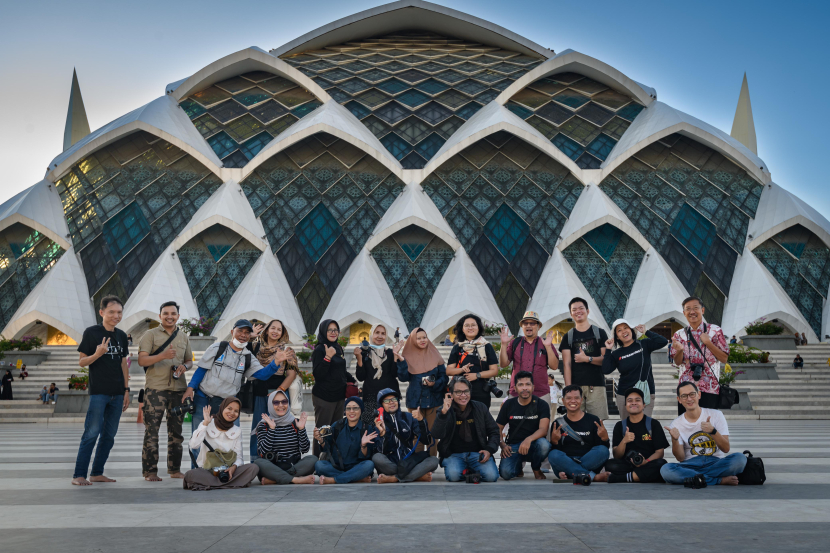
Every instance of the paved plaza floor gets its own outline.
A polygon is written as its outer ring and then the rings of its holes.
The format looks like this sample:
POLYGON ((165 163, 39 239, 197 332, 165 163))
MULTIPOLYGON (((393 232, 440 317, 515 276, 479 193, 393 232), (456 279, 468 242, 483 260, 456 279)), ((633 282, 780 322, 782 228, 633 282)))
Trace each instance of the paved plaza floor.
MULTIPOLYGON (((827 551, 830 545, 830 421, 756 421, 730 423, 733 452, 748 449, 764 459, 768 480, 764 486, 712 487, 701 490, 654 484, 596 484, 586 487, 535 481, 527 467, 528 478, 475 485, 446 483, 440 470, 432 483, 277 486, 261 487, 256 481, 249 489, 200 492, 182 490, 180 480, 145 483, 139 472, 143 426, 122 423, 105 474, 119 481, 82 488, 70 486, 81 425, 0 425, 0 552, 34 551, 87 552, 229 552, 416 551, 697 551, 827 551)), ((166 436, 163 430, 160 466, 164 466, 166 436)))

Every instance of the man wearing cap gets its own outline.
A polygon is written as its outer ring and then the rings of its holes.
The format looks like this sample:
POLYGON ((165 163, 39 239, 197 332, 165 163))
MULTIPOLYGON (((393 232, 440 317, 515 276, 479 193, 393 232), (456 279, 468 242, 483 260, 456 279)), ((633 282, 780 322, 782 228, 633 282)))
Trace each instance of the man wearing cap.
POLYGON ((661 424, 644 414, 644 394, 642 390, 631 387, 624 392, 625 401, 628 417, 615 425, 612 438, 612 452, 613 458, 608 460, 605 465, 606 472, 597 474, 595 481, 606 481, 610 483, 635 482, 664 482, 659 470, 668 462, 664 458, 664 451, 669 445, 661 424))
POLYGON ((512 338, 506 325, 500 332, 501 346, 499 357, 499 364, 503 369, 513 362, 509 392, 512 397, 518 397, 515 385, 515 376, 523 370, 532 373, 534 386, 533 395, 550 404, 551 400, 547 374, 548 369, 557 370, 559 362, 558 353, 550 337, 542 339, 538 334, 541 328, 541 321, 537 313, 533 311, 526 311, 520 322, 521 336, 512 338))
POLYGON ((375 423, 379 436, 375 441, 375 454, 371 458, 378 473, 378 483, 388 483, 422 481, 428 482, 432 480, 432 473, 437 469, 439 462, 437 457, 431 457, 424 453, 418 454, 413 451, 418 443, 429 444, 430 434, 419 407, 408 413, 400 409, 400 392, 387 387, 377 394, 377 404, 383 414, 376 419, 375 423))
MULTIPOLYGON (((223 399, 227 397, 232 397, 238 394, 245 379, 268 380, 280 367, 272 361, 267 367, 263 367, 247 347, 253 331, 250 321, 241 318, 234 324, 231 342, 216 342, 207 348, 201 358, 184 394, 182 401, 193 399, 195 410, 192 415, 192 427, 194 432, 203 419, 203 408, 210 406, 212 413, 216 413, 223 399)), ((240 416, 234 423, 237 427, 240 423, 240 416)))

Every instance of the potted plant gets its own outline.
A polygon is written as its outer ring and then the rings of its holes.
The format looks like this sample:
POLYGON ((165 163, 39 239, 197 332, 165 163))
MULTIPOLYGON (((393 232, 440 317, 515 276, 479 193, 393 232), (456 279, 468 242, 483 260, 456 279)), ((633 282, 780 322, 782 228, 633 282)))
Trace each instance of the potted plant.
POLYGON ((43 345, 42 340, 38 337, 26 335, 19 339, 0 337, 0 359, 8 358, 13 363, 20 359, 22 365, 29 367, 38 365, 44 362, 51 353, 40 349, 43 345))
MULTIPOLYGON (((740 375, 746 374, 744 370, 736 370, 727 362, 722 368, 719 379, 719 385, 732 387, 733 383, 739 379, 740 375)), ((748 391, 735 388, 739 396, 739 402, 733 406, 730 410, 752 410, 752 407, 748 391)))
POLYGON ((795 350, 796 348, 794 339, 792 334, 784 334, 784 328, 765 318, 761 318, 750 322, 745 326, 746 335, 740 337, 743 345, 756 348, 767 351, 772 350, 795 350))
POLYGON ((66 391, 61 391, 59 398, 55 405, 54 413, 70 413, 77 414, 86 413, 89 403, 89 395, 88 391, 89 383, 89 371, 87 367, 83 367, 66 379, 68 384, 66 391))
POLYGON ((502 328, 507 325, 501 324, 489 324, 485 321, 484 324, 483 334, 486 339, 493 344, 500 344, 500 338, 499 334, 502 328))
POLYGON ((217 337, 209 335, 218 321, 219 315, 215 317, 195 317, 181 320, 178 325, 182 331, 189 335, 191 348, 194 352, 203 351, 217 340, 217 337))
POLYGON ((729 354, 727 362, 733 372, 735 380, 779 380, 775 363, 767 362, 769 354, 756 348, 738 344, 729 344, 729 354))

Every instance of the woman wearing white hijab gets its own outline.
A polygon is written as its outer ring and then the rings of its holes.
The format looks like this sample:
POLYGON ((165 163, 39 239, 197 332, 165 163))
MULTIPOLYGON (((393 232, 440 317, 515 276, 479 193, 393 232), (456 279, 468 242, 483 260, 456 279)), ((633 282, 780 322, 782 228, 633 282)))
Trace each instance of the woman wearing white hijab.
POLYGON ((368 347, 362 346, 355 348, 354 355, 357 361, 356 374, 357 380, 363 382, 362 389, 362 398, 364 402, 364 408, 361 418, 365 424, 369 425, 373 424, 377 407, 377 395, 381 390, 389 388, 400 394, 399 383, 397 377, 397 366, 391 348, 386 348, 387 330, 383 324, 376 324, 371 329, 368 347))
POLYGON ((313 473, 318 458, 313 455, 301 456, 309 451, 310 443, 305 428, 308 415, 303 411, 298 419, 290 412, 290 398, 286 392, 278 389, 269 395, 267 404, 268 414, 262 413, 262 419, 257 425, 252 433, 256 433, 258 457, 253 461, 259 468, 259 477, 262 485, 279 484, 315 484, 313 473))

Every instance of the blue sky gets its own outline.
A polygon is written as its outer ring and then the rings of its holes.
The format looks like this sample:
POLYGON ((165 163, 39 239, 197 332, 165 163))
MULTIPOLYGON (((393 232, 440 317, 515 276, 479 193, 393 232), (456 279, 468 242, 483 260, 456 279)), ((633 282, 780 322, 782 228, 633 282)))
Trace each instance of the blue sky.
MULTIPOLYGON (((712 1, 680 2, 595 0, 591 2, 460 0, 439 3, 496 23, 557 52, 571 48, 605 61, 634 79, 657 89, 660 100, 729 132, 744 71, 748 76, 760 153, 778 183, 808 201, 830 219, 829 181, 820 167, 830 146, 830 112, 820 97, 830 84, 826 31, 830 10, 827 2, 712 1)), ((268 50, 340 17, 381 4, 364 0, 284 2, 237 5, 212 0, 135 2, 78 0, 68 3, 53 1, 4 4, 0 38, 0 73, 3 77, 0 93, 0 166, 0 202, 41 179, 50 160, 60 154, 73 66, 77 69, 92 130, 163 94, 165 85, 187 76, 228 53, 254 45, 268 50)))

